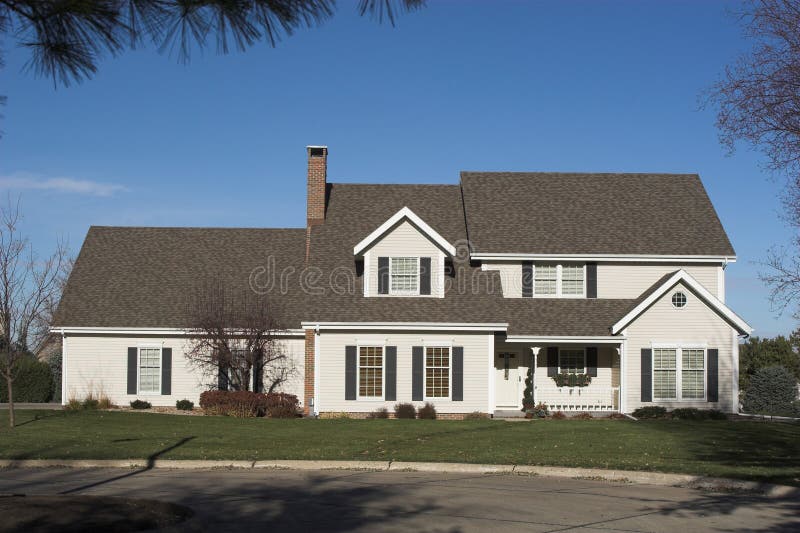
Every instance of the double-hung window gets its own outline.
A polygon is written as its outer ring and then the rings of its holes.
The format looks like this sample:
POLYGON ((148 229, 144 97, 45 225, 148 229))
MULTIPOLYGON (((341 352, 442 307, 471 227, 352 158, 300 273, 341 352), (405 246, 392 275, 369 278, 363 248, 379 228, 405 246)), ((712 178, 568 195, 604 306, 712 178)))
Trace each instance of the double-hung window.
POLYGON ((361 398, 383 398, 383 347, 379 346, 359 346, 358 369, 358 393, 361 398))
POLYGON ((139 372, 138 389, 139 393, 161 394, 161 348, 157 347, 139 347, 139 372))
POLYGON ((400 295, 414 295, 419 293, 419 268, 420 262, 418 257, 392 257, 390 260, 390 293, 400 295))
POLYGON ((581 264, 558 264, 536 263, 533 268, 533 295, 541 297, 581 297, 585 295, 585 266, 581 264))
POLYGON ((668 348, 653 348, 653 395, 656 400, 677 400, 704 399, 706 386, 705 361, 706 350, 701 348, 692 348, 670 347, 668 348))
POLYGON ((585 357, 585 353, 584 349, 559 349, 559 373, 582 374, 586 372, 585 357))
POLYGON ((425 398, 449 398, 450 394, 451 347, 426 347, 425 352, 425 398))

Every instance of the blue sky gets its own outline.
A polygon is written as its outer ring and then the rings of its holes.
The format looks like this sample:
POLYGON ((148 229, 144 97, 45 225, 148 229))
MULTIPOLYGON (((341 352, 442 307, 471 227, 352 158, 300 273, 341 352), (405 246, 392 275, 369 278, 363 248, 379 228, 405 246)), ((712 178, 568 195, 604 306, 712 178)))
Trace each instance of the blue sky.
POLYGON ((730 2, 521 2, 433 1, 427 9, 401 18, 395 28, 356 16, 355 3, 342 2, 339 15, 319 28, 299 32, 272 49, 264 43, 244 52, 219 57, 212 49, 194 55, 189 66, 147 48, 102 61, 97 77, 76 87, 54 89, 52 82, 20 71, 28 56, 6 39, 6 67, 0 74, 0 93, 8 96, 0 143, 0 184, 13 195, 21 195, 28 233, 43 253, 60 237, 66 238, 76 254, 90 225, 130 225, 300 227, 305 223, 305 145, 326 144, 330 147, 329 180, 342 182, 457 183, 459 170, 699 172, 740 258, 727 268, 727 302, 764 336, 790 332, 796 323, 788 314, 776 319, 757 273, 770 245, 788 244, 791 234, 779 217, 778 186, 762 169, 763 159, 745 146, 729 157, 718 142, 713 110, 698 110, 698 96, 748 44, 729 11, 738 5, 730 2))

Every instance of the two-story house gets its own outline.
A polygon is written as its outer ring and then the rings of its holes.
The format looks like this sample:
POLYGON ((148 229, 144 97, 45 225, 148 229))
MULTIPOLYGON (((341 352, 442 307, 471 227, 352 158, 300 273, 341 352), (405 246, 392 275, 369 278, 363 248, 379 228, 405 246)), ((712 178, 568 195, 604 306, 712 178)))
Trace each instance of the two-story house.
POLYGON ((527 373, 532 372, 534 401, 562 411, 630 412, 641 406, 717 408, 731 413, 738 410, 738 343, 752 328, 725 305, 725 268, 737 258, 698 175, 462 172, 458 185, 337 184, 327 182, 327 147, 308 147, 307 228, 290 229, 153 228, 91 227, 65 292, 53 331, 63 336, 63 390, 65 399, 102 391, 120 405, 141 397, 156 405, 173 405, 177 399, 197 399, 210 380, 185 360, 186 295, 213 279, 268 295, 281 311, 281 343, 300 371, 282 389, 299 395, 307 413, 346 412, 356 416, 400 402, 433 402, 441 417, 458 417, 477 411, 491 414, 520 410, 527 373))

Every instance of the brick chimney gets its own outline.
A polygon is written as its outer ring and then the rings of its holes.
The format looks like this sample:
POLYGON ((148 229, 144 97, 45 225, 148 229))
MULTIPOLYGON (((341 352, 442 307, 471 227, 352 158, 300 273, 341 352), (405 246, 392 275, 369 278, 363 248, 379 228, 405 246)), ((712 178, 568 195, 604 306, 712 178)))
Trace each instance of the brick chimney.
POLYGON ((307 227, 323 223, 325 218, 326 196, 327 160, 328 150, 326 146, 307 146, 308 167, 307 184, 307 227))

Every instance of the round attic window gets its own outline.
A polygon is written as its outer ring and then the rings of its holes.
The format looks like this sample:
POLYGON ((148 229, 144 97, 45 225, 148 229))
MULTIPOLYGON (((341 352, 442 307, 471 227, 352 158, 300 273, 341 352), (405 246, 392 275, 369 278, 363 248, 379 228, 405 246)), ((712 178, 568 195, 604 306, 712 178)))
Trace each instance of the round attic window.
POLYGON ((687 302, 687 296, 682 292, 675 292, 672 296, 671 302, 674 307, 679 309, 685 307, 687 302))

